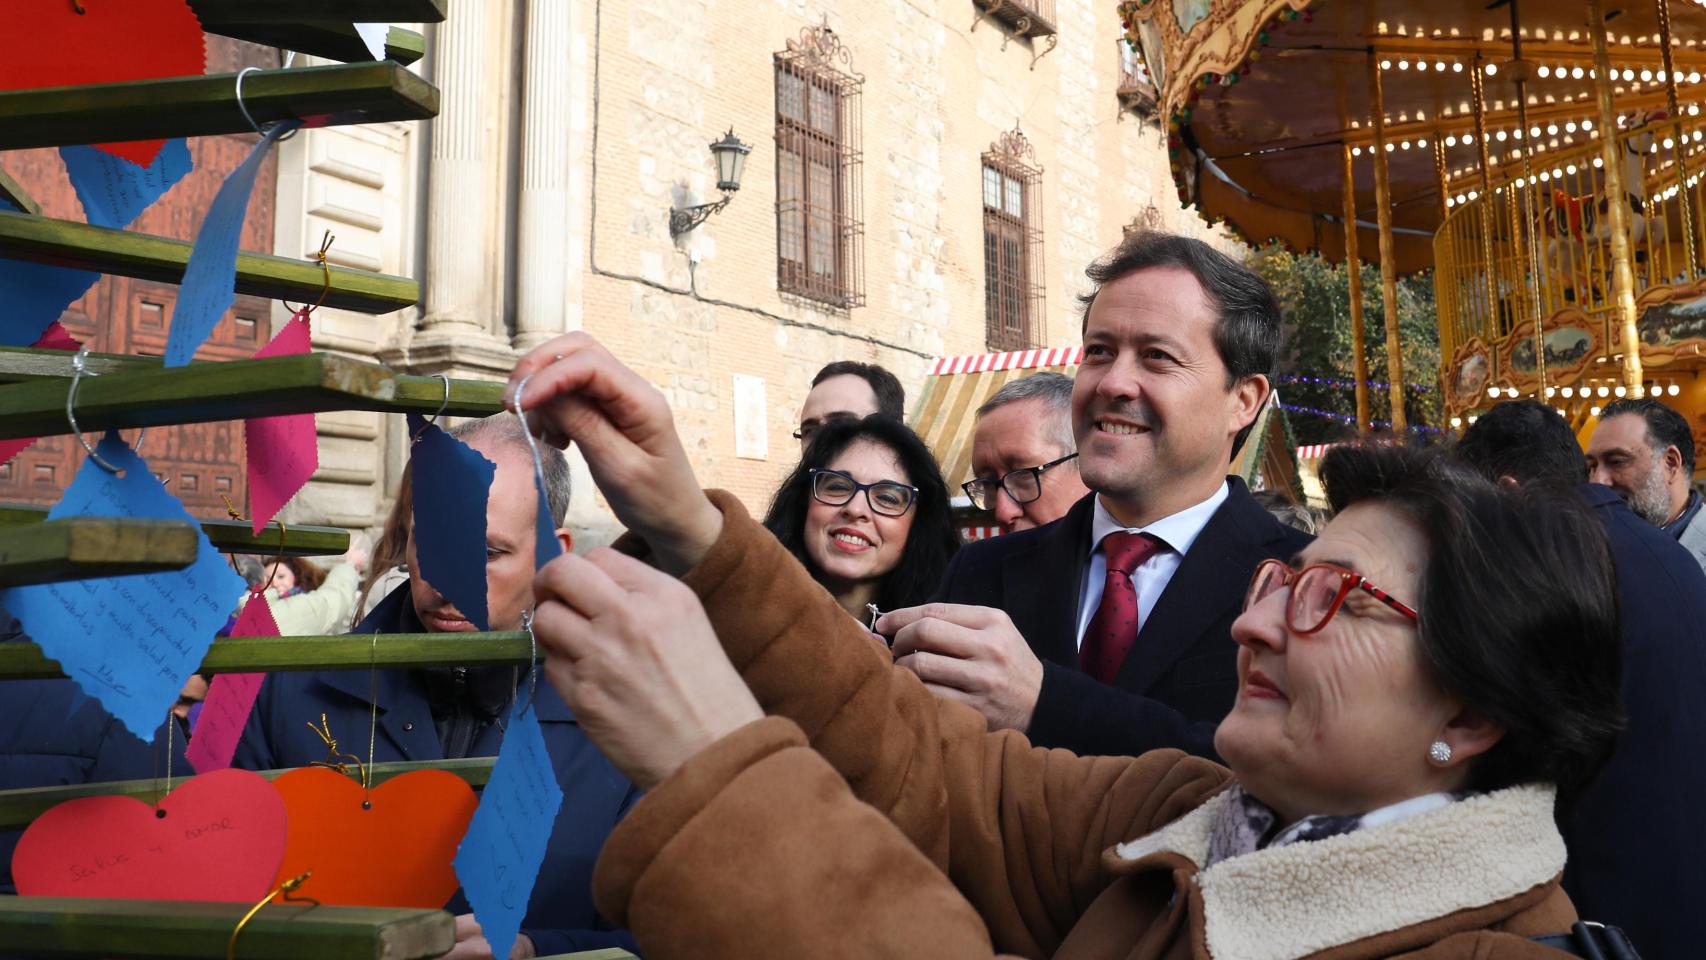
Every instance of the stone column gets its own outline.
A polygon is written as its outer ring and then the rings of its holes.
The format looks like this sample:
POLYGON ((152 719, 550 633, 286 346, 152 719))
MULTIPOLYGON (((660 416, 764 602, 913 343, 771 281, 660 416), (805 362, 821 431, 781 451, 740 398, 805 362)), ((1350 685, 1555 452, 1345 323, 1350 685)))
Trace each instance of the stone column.
POLYGON ((422 313, 415 336, 407 348, 409 368, 418 372, 473 376, 507 371, 511 356, 504 322, 505 124, 508 109, 511 0, 452 0, 433 37, 433 81, 441 93, 441 109, 432 123, 425 221, 427 236, 422 313))
POLYGON ((558 0, 525 0, 524 76, 521 141, 521 174, 517 252, 517 313, 513 347, 527 350, 570 328, 568 273, 580 266, 570 260, 569 235, 576 225, 570 218, 569 187, 571 155, 572 19, 575 3, 558 0))

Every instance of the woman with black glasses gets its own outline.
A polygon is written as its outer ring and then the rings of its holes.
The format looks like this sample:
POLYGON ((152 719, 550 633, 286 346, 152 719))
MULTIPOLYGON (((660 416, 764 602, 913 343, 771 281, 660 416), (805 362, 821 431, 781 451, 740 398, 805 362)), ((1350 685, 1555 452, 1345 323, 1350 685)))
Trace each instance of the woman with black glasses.
POLYGON ((910 428, 890 417, 878 414, 861 419, 832 419, 817 429, 798 467, 784 480, 763 523, 847 612, 868 625, 872 620, 871 605, 882 611, 924 603, 935 590, 960 542, 952 521, 945 482, 930 450, 910 428))

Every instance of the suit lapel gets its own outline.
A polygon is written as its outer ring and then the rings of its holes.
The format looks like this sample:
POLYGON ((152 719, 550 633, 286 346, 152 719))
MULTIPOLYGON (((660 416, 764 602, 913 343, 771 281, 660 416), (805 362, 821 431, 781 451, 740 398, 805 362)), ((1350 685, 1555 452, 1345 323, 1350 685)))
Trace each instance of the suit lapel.
POLYGON ((1043 532, 1032 546, 1012 553, 1003 561, 1003 606, 1038 657, 1063 666, 1078 668, 1077 617, 1084 569, 1087 562, 1094 493, 1083 497, 1066 515, 1043 532))
POLYGON ((1233 477, 1228 497, 1204 527, 1139 631, 1139 637, 1116 677, 1116 687, 1142 694, 1216 623, 1241 604, 1248 581, 1257 562, 1273 553, 1270 544, 1281 537, 1282 529, 1251 496, 1241 481, 1233 477))

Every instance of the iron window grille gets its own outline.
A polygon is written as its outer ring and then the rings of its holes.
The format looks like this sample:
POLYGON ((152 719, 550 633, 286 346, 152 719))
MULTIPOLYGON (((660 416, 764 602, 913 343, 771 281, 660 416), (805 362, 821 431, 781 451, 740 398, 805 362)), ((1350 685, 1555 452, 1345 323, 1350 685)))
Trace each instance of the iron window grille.
POLYGON ((1034 151, 1023 134, 1016 130, 1006 133, 982 156, 982 174, 987 346, 996 352, 1038 348, 1043 341, 1044 276, 1040 198, 1041 168, 1035 165, 1034 151))
POLYGON ((851 71, 849 51, 827 26, 807 28, 775 56, 778 286, 781 291, 845 310, 865 304, 863 261, 861 110, 862 76, 851 71))

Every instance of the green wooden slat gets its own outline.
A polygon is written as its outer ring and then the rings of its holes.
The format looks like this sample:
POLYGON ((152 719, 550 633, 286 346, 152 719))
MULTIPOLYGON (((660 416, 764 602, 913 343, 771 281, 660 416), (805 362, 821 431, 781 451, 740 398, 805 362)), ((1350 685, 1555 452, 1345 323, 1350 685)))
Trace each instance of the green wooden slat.
MULTIPOLYGON (((371 53, 350 20, 297 20, 276 23, 220 22, 202 18, 204 31, 250 42, 343 62, 371 61, 371 53)), ((421 34, 397 27, 388 30, 383 58, 407 66, 424 56, 424 38, 421 34)))
MULTIPOLYGON (((389 634, 306 637, 232 637, 215 640, 197 671, 207 673, 260 672, 292 672, 379 668, 414 668, 440 666, 519 665, 527 663, 534 649, 525 632, 389 634)), ((48 679, 64 677, 59 664, 32 642, 15 641, 0 644, 0 679, 48 679)))
MULTIPOLYGON (((25 897, 0 897, 0 940, 9 954, 40 957, 174 958, 223 960, 233 929, 253 904, 25 897)), ((454 919, 442 910, 324 906, 285 903, 266 906, 244 927, 236 945, 236 956, 246 960, 421 960, 442 955, 454 945, 454 919)))
POLYGON ((41 212, 40 204, 13 178, 0 168, 0 200, 8 200, 25 213, 35 215, 41 212))
POLYGON ((445 20, 446 0, 289 0, 191 0, 191 6, 201 21, 264 23, 310 19, 397 23, 437 23, 445 20))
MULTIPOLYGON (((147 779, 20 789, 0 791, 0 831, 23 829, 49 809, 65 801, 93 796, 128 796, 150 804, 157 802, 166 792, 164 779, 147 779)), ((440 761, 408 761, 373 764, 373 783, 377 785, 402 774, 427 769, 442 770, 456 775, 478 789, 489 780, 496 757, 475 757, 440 761)), ((289 771, 285 769, 257 771, 270 781, 289 771)), ((352 777, 356 775, 353 765, 348 772, 352 777)), ((179 775, 176 782, 181 783, 185 772, 179 775)))
POLYGON ((176 570, 193 563, 199 548, 194 526, 182 521, 103 517, 71 517, 26 526, 0 529, 0 586, 15 586, 176 570))
MULTIPOLYGON (((385 367, 330 354, 314 353, 118 373, 82 378, 76 397, 76 417, 83 431, 94 433, 109 429, 225 421, 244 418, 353 409, 387 410, 394 396, 394 375, 385 367)), ((21 438, 70 434, 65 410, 69 379, 31 381, 0 386, 0 438, 21 438)))
MULTIPOLYGON (((181 283, 192 247, 190 242, 0 209, 0 256, 168 283, 181 283)), ((239 253, 233 289, 238 293, 313 304, 326 290, 324 306, 373 314, 387 313, 415 304, 421 295, 417 280, 334 266, 330 268, 331 289, 326 289, 326 272, 315 262, 265 254, 239 253)), ((4 138, 4 121, 0 119, 0 139, 4 138)))
POLYGON ((538 960, 640 960, 636 955, 620 948, 604 948, 600 949, 553 955, 541 958, 538 960))
MULTIPOLYGON (((276 524, 267 526, 259 536, 252 534, 252 525, 245 521, 215 520, 200 522, 201 528, 215 548, 224 553, 248 553, 276 555, 279 549, 279 529, 276 524)), ((290 525, 284 543, 286 556, 325 556, 340 555, 348 550, 349 532, 343 528, 305 525, 290 525)), ((0 534, 7 527, 46 522, 48 512, 46 508, 13 504, 0 504, 0 534)))
MULTIPOLYGON (((506 383, 493 381, 458 380, 453 378, 450 382, 449 401, 443 412, 447 416, 470 417, 484 417, 504 411, 501 398, 506 383)), ((396 376, 395 405, 407 404, 409 409, 428 415, 437 412, 445 397, 444 381, 438 377, 400 374, 396 376)))
MULTIPOLYGON (((234 73, 226 74, 0 92, 0 150, 132 140, 240 133, 254 129, 237 104, 234 73)), ((438 114, 439 93, 431 84, 393 62, 370 63, 259 71, 244 76, 243 100, 256 124, 286 119, 312 119, 323 126, 428 119, 438 114)))

